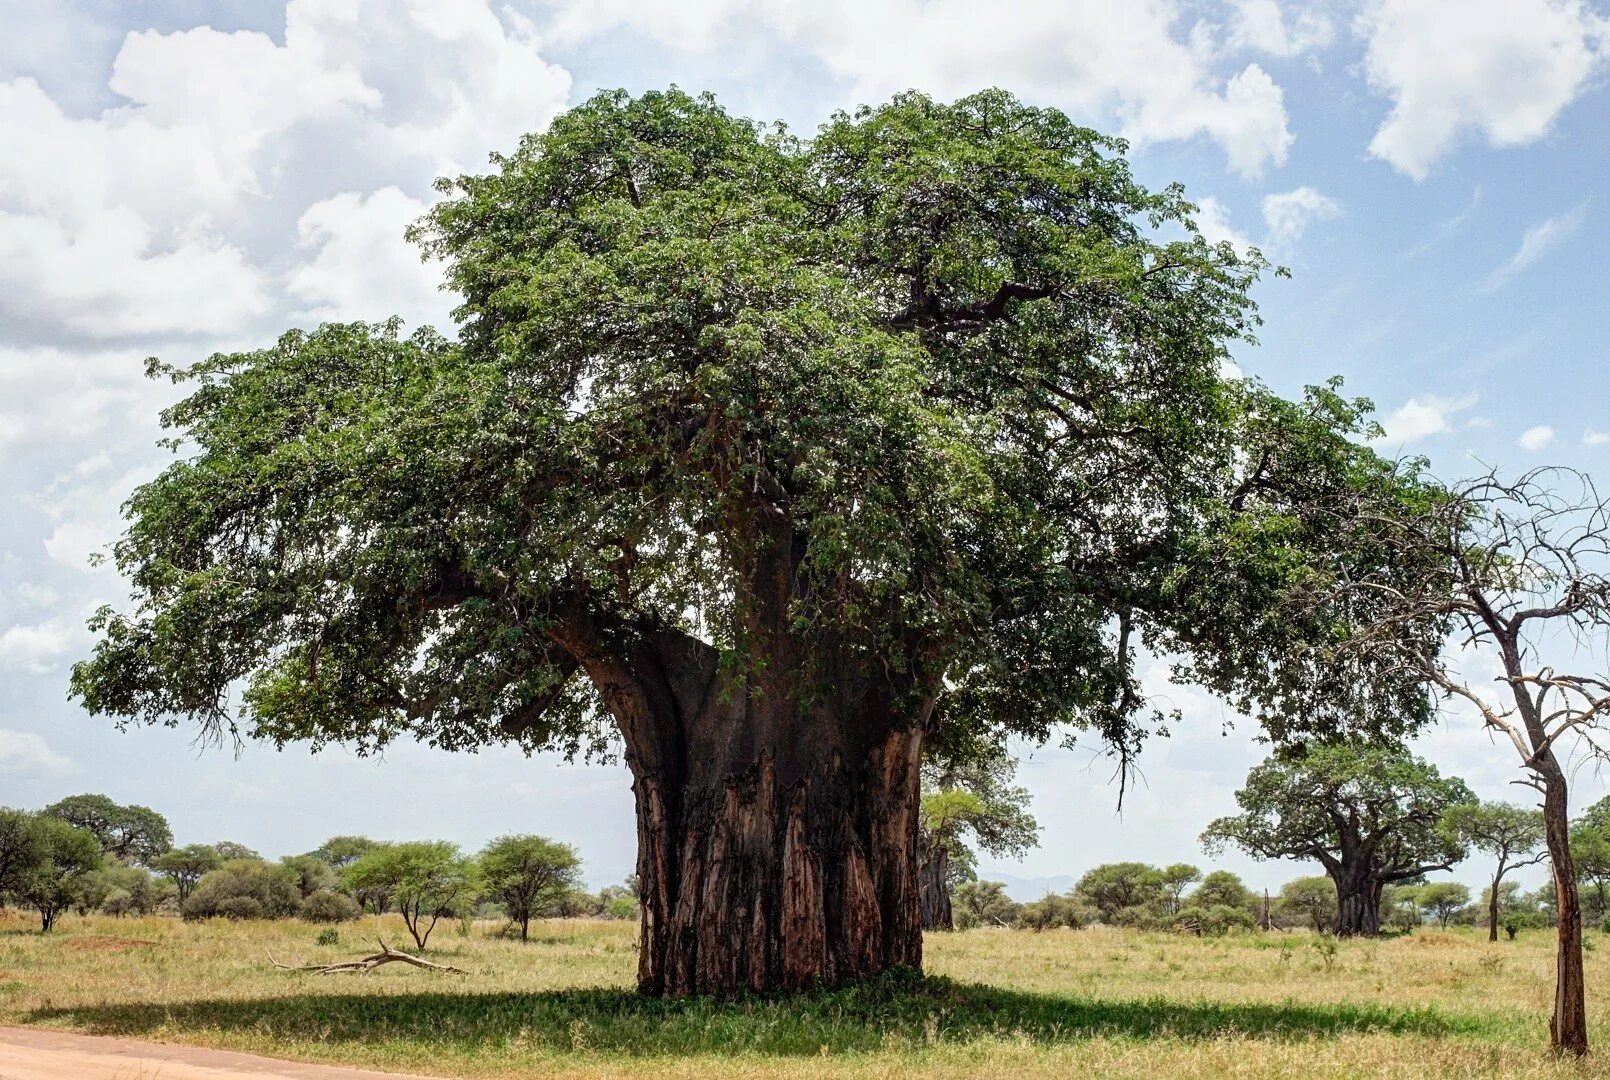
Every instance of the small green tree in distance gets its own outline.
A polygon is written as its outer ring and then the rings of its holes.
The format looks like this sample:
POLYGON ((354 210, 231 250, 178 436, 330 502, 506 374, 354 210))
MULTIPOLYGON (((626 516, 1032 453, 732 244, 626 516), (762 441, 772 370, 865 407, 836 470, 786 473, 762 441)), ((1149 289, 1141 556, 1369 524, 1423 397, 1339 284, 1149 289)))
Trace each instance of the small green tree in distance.
POLYGON ((343 884, 350 892, 384 892, 396 906, 417 946, 423 950, 432 931, 441 918, 454 915, 474 898, 477 881, 474 864, 462 855, 456 845, 445 841, 412 841, 387 844, 370 850, 350 865, 343 875, 343 884))
POLYGON ((496 838, 479 855, 479 873, 485 893, 501 902, 510 920, 519 925, 521 942, 528 941, 529 921, 556 906, 566 893, 581 886, 581 858, 573 847, 538 835, 512 835, 496 838))
POLYGON ((997 857, 1018 857, 1038 843, 1039 825, 1028 811, 1029 793, 1013 782, 1017 763, 1000 747, 985 743, 964 755, 923 763, 919 834, 922 922, 924 929, 953 929, 951 892, 956 884, 976 877, 976 848, 997 857))
POLYGON ((1433 765, 1398 748, 1334 743, 1283 749, 1249 771, 1245 786, 1235 794, 1243 813, 1214 820, 1202 834, 1202 843, 1211 852, 1232 844, 1261 859, 1311 859, 1319 862, 1335 885, 1337 900, 1337 935, 1377 935, 1381 926, 1380 901, 1383 887, 1451 867, 1466 851, 1459 840, 1439 827, 1444 814, 1454 806, 1475 803, 1475 797, 1461 779, 1443 777, 1433 765))
POLYGON ((1435 919, 1440 927, 1446 929, 1450 922, 1469 906, 1471 899, 1470 889, 1466 885, 1456 882, 1432 882, 1419 887, 1417 897, 1419 905, 1431 918, 1435 919))
POLYGON ((1281 887, 1278 897, 1278 909, 1283 919, 1309 926, 1316 932, 1327 932, 1335 927, 1337 907, 1337 893, 1335 883, 1327 876, 1315 875, 1296 878, 1281 887))
POLYGON ((379 842, 364 836, 352 835, 338 835, 330 838, 307 854, 322 861, 339 873, 365 853, 379 845, 379 842))
POLYGON ((32 825, 36 832, 38 848, 41 854, 30 871, 23 875, 13 895, 15 899, 39 913, 43 933, 52 930, 60 914, 72 908, 79 902, 86 884, 101 867, 103 856, 101 840, 89 830, 76 827, 57 817, 41 814, 34 817, 32 825))
POLYGON ((1494 857, 1495 863, 1489 891, 1488 924, 1490 942, 1498 942, 1500 885, 1509 871, 1538 863, 1547 857, 1545 823, 1541 811, 1528 809, 1501 802, 1483 802, 1449 808, 1443 826, 1458 842, 1494 857))
POLYGON ((178 904, 182 907, 196 885, 204 875, 221 866, 224 860, 215 847, 203 844, 190 844, 183 847, 173 848, 154 858, 151 863, 151 868, 171 880, 176 888, 178 904))

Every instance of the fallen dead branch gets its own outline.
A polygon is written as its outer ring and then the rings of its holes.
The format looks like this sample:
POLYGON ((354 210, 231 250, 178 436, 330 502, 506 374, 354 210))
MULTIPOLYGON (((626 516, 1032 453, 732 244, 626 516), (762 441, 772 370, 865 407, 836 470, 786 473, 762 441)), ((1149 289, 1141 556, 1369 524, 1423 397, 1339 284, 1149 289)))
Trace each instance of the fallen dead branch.
POLYGON ((380 951, 357 960, 330 964, 308 964, 298 965, 281 963, 269 952, 268 958, 274 967, 284 970, 305 971, 326 975, 341 973, 366 973, 387 963, 403 962, 423 969, 452 974, 471 974, 464 970, 453 966, 437 964, 390 947, 383 940, 379 940, 380 951))

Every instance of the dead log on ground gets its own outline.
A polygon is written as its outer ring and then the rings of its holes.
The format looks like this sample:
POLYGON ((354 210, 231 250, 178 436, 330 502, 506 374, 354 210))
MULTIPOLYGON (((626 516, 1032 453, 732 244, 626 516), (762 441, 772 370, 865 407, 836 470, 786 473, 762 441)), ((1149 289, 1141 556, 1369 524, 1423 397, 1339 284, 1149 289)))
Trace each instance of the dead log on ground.
POLYGON ((366 973, 387 963, 401 962, 425 969, 445 973, 466 975, 471 973, 453 966, 437 964, 390 947, 383 940, 379 940, 380 951, 357 960, 330 964, 309 964, 297 965, 281 963, 270 954, 266 954, 274 967, 284 970, 307 971, 325 975, 341 973, 366 973))

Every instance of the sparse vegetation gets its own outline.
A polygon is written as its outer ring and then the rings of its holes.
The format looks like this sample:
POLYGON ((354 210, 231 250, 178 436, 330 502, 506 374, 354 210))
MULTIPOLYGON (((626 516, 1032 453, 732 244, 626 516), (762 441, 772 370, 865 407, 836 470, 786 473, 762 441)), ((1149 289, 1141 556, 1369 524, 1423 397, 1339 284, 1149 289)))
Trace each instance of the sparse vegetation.
MULTIPOLYGON (((897 973, 858 987, 791 998, 656 1000, 635 995, 635 926, 603 920, 535 921, 529 944, 499 936, 501 920, 484 920, 425 955, 473 974, 445 977, 392 965, 365 975, 319 976, 273 969, 263 952, 297 964, 346 960, 405 933, 399 916, 368 917, 333 934, 302 922, 75 918, 46 938, 19 917, 0 919, 0 1020, 445 1076, 676 1077, 858 1077, 1099 1075, 1103 1077, 1583 1077, 1596 1067, 1562 1066, 1545 1053, 1553 943, 1546 934, 1525 935, 1494 950, 1476 927, 1379 941, 1338 940, 1309 932, 1239 933, 1221 938, 1110 928, 1022 933, 996 928, 927 937, 925 978, 897 973)), ((1589 1017, 1596 1035, 1610 1034, 1610 1014, 1595 1000, 1589 1017)), ((1610 979, 1609 954, 1588 956, 1590 979, 1610 979)))

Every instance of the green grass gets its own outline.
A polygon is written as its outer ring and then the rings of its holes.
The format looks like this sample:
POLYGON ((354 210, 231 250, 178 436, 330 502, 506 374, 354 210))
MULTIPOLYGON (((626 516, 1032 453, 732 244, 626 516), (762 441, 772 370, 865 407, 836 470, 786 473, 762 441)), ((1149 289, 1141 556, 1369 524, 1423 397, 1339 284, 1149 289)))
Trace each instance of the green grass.
MULTIPOLYGON (((472 970, 471 976, 442 976, 393 965, 366 976, 327 976, 275 970, 266 958, 332 960, 356 955, 380 924, 344 929, 342 946, 315 945, 318 928, 299 923, 237 924, 97 919, 70 921, 48 938, 9 922, 0 933, 0 1020, 121 1036, 226 1047, 304 1059, 453 1076, 785 1076, 1002 1076, 1020 1080, 1040 1076, 1610 1076, 1598 1066, 1555 1062, 1545 1051, 1552 951, 1545 933, 1491 946, 1470 933, 1424 933, 1394 941, 1344 942, 1328 960, 1306 934, 1203 939, 1108 930, 1036 934, 992 930, 929 937, 927 975, 898 971, 868 984, 786 998, 651 1000, 629 991, 635 956, 632 926, 581 921, 548 923, 527 945, 488 936, 489 925, 462 936, 440 927, 431 955, 472 970)), ((1595 1037, 1610 1050, 1610 1015, 1590 1001, 1595 1037)), ((1590 989, 1610 971, 1597 953, 1589 955, 1590 989)))

